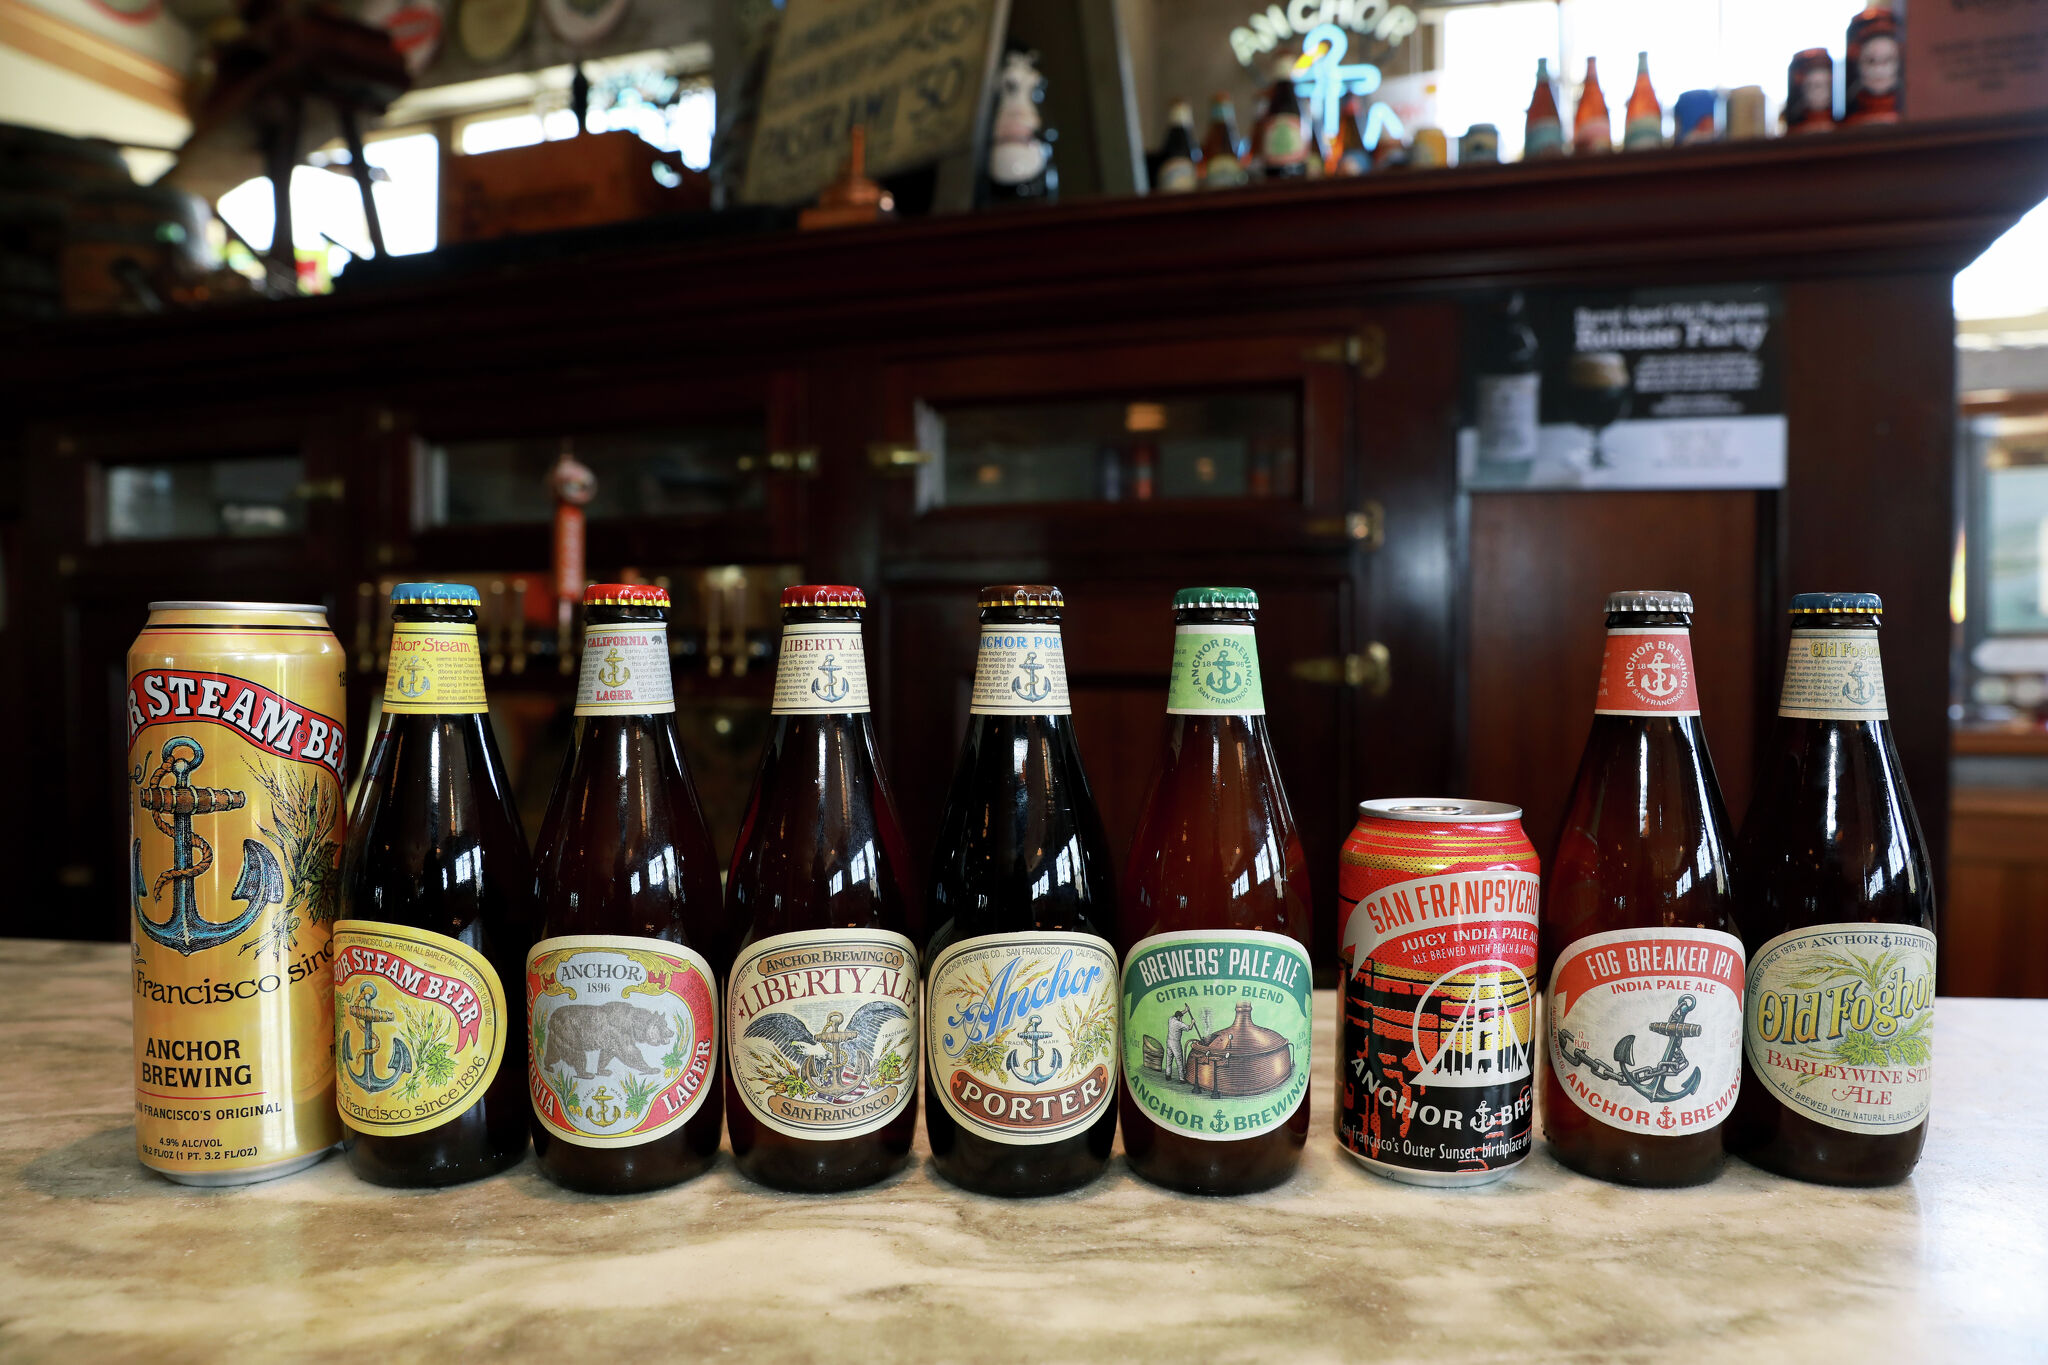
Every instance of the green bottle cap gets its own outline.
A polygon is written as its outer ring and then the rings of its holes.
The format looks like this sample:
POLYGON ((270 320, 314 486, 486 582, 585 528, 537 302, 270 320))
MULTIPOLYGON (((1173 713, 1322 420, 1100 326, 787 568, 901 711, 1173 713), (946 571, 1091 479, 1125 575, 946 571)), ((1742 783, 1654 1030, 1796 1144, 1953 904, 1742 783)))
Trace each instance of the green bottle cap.
POLYGON ((1180 590, 1175 594, 1173 605, 1176 611, 1188 609, 1238 609, 1257 610, 1259 606, 1257 594, 1251 589, 1239 587, 1192 587, 1180 590))

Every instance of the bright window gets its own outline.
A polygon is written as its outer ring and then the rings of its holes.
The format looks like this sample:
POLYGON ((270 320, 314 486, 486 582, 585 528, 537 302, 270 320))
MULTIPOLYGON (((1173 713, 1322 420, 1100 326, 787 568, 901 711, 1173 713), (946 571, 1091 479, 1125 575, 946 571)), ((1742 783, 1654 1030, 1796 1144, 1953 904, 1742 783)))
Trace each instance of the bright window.
MULTIPOLYGON (((372 190, 388 252, 397 256, 433 250, 438 232, 439 148, 433 133, 417 133, 373 140, 364 146, 365 161, 387 177, 373 181, 372 190)), ((295 169, 290 189, 294 246, 304 250, 329 250, 331 270, 339 273, 351 255, 365 258, 372 252, 359 192, 344 155, 324 168, 303 165, 295 169)), ((274 195, 269 177, 257 177, 224 194, 217 204, 220 215, 254 250, 268 251, 275 233, 274 195)))

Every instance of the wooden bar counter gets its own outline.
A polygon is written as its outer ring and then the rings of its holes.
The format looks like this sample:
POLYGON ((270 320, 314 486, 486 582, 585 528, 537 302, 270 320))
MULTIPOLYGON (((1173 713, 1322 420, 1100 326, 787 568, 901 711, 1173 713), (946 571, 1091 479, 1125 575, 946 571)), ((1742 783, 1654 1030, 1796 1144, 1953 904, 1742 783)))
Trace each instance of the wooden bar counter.
POLYGON ((1835 1190, 1776 1179, 1735 1161, 1715 1184, 1683 1191, 1633 1191, 1574 1176, 1542 1150, 1498 1185, 1467 1193, 1418 1190, 1371 1177, 1337 1149, 1331 1130, 1332 994, 1320 993, 1311 1141, 1298 1176, 1271 1193, 1226 1201, 1178 1196, 1142 1184, 1116 1158, 1102 1181, 1073 1195, 1027 1203, 978 1198, 943 1185, 923 1162, 883 1187, 828 1198, 782 1195, 748 1184, 724 1158, 708 1177, 656 1195, 598 1200, 557 1190, 530 1161, 501 1177, 443 1192, 394 1192, 359 1183, 338 1159, 272 1183, 225 1190, 179 1188, 140 1169, 134 1155, 129 1018, 120 945, 11 941, 0 945, 0 1085, 9 1100, 0 1128, 0 1358, 75 1361, 672 1359, 1335 1360, 2016 1359, 2048 1352, 2048 1118, 2013 1066, 2048 1025, 2048 1001, 1941 1000, 1935 1128, 1916 1177, 1893 1190, 1835 1190))

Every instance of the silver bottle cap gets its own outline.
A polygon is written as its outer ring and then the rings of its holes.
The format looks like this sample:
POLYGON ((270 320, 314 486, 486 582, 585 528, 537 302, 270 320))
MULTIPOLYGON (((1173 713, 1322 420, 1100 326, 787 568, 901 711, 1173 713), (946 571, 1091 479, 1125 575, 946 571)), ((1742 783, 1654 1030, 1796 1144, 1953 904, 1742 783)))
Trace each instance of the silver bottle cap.
POLYGON ((1680 613, 1690 615, 1694 609, 1690 593, 1668 590, 1626 590, 1612 593, 1607 597, 1605 609, 1607 613, 1680 613))

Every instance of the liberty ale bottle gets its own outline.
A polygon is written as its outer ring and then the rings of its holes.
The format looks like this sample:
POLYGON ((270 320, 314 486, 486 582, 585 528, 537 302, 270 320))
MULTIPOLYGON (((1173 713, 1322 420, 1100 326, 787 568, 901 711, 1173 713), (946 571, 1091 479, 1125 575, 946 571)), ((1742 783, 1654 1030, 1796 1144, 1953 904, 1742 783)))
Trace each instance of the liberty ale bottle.
POLYGON ((501 758, 489 727, 476 625, 479 597, 466 583, 405 583, 394 586, 389 674, 381 721, 350 823, 342 877, 340 917, 333 932, 338 1105, 350 1137, 349 1162, 359 1176, 385 1186, 440 1186, 475 1179, 516 1164, 526 1151, 530 1108, 517 1050, 525 1036, 525 997, 519 986, 534 927, 532 862, 501 758))
POLYGON ((1131 847, 1123 894, 1124 958, 1120 1004, 1125 1082, 1121 1103, 1125 1148, 1133 1171, 1149 1181, 1185 1192, 1222 1195, 1264 1190, 1288 1178, 1297 1166, 1309 1123, 1311 976, 1306 942, 1311 923, 1305 858, 1270 746, 1254 627, 1259 600, 1250 589, 1190 588, 1175 594, 1175 632, 1165 744, 1131 847))
POLYGON ((807 584, 782 594, 783 626, 769 740, 736 844, 727 890, 730 921, 741 936, 726 993, 727 1118, 736 1165, 748 1177, 779 1188, 808 1191, 846 1190, 884 1179, 906 1165, 914 1138, 921 1024, 915 926, 902 883, 907 865, 899 826, 879 764, 871 724, 861 621, 866 599, 858 588, 807 584))
POLYGON ((1691 598, 1677 591, 1616 592, 1607 599, 1607 638, 1592 724, 1544 895, 1541 955, 1548 972, 1549 1065, 1544 1086, 1545 1133, 1557 1158, 1580 1173, 1635 1186, 1682 1186, 1709 1181, 1724 1163, 1722 1127, 1739 1090, 1745 953, 1733 909, 1727 818, 1703 734, 1690 638, 1691 598))
POLYGON ((980 595, 980 636, 967 733, 946 804, 932 870, 932 916, 939 923, 926 952, 927 1129, 935 1166, 947 1180, 982 1194, 1033 1195, 1068 1191, 1099 1176, 1110 1154, 1115 1131, 1116 1015, 1115 896, 1108 847, 1073 734, 1062 639, 1062 596, 1055 586, 1009 585, 985 588, 980 595))
POLYGON ((660 1188, 699 1174, 715 1161, 724 1107, 715 1080, 718 1053, 718 980, 730 958, 717 859, 676 734, 663 587, 595 583, 584 590, 584 639, 572 745, 553 792, 536 848, 540 938, 528 953, 523 983, 530 1020, 526 1046, 535 1151, 543 1170, 560 1185, 590 1193, 628 1193, 660 1188))
POLYGON ((1790 647, 1768 766, 1738 842, 1737 868, 1745 898, 1745 938, 1750 948, 1743 1084, 1728 1130, 1729 1149, 1776 1173, 1828 1184, 1877 1185, 1897 1182, 1913 1171, 1925 1141, 1930 1100, 1936 947, 1935 903, 1930 864, 1889 724, 1878 639, 1881 600, 1868 593, 1814 593, 1795 596, 1790 647))

